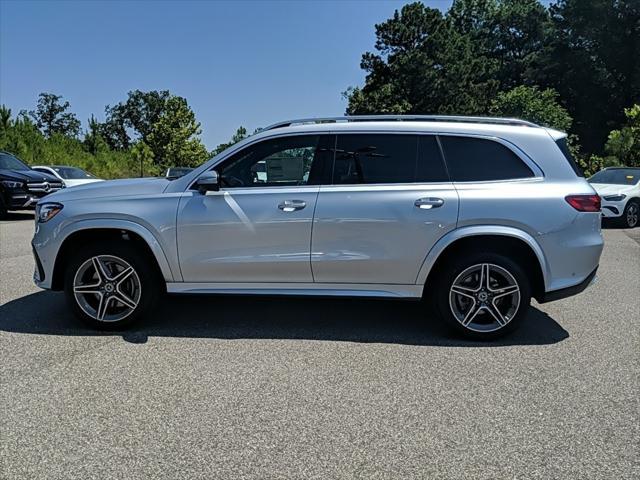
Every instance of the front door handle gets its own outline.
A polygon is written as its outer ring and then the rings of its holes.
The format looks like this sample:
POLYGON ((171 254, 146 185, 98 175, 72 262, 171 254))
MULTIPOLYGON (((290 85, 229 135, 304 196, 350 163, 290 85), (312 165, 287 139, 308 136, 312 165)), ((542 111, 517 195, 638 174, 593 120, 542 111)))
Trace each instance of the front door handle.
POLYGON ((279 209, 285 212, 291 212, 303 209, 306 207, 306 202, 301 200, 286 200, 281 203, 278 206, 279 209))
POLYGON ((444 200, 441 198, 429 197, 427 198, 423 198, 417 199, 414 203, 415 206, 421 209, 426 209, 439 208, 444 204, 444 200))

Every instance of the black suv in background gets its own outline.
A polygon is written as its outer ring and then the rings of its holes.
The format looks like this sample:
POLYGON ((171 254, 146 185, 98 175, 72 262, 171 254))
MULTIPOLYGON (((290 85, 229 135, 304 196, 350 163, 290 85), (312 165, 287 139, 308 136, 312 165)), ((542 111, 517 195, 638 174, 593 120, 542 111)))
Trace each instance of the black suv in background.
POLYGON ((36 171, 32 169, 13 155, 9 153, 0 151, 0 218, 5 217, 8 210, 18 210, 33 209, 40 198, 50 193, 54 192, 64 187, 62 181, 51 175, 36 171))

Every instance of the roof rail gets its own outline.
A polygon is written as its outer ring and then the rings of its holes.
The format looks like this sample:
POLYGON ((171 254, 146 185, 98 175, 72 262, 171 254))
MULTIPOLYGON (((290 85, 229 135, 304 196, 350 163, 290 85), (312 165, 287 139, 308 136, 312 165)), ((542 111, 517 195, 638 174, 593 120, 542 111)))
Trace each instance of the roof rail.
POLYGON ((260 130, 264 131, 296 125, 324 123, 358 122, 377 121, 434 121, 449 122, 472 123, 484 123, 536 127, 541 127, 538 125, 528 121, 512 118, 468 116, 428 115, 358 115, 356 116, 346 116, 315 118, 309 118, 289 120, 275 123, 260 130))

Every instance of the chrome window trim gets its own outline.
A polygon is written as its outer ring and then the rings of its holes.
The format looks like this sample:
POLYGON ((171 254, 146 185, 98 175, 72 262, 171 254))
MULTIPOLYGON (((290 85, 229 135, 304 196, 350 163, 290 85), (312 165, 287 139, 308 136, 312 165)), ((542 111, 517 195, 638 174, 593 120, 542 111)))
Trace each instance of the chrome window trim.
MULTIPOLYGON (((278 132, 278 130, 263 131, 249 137, 226 150, 183 177, 192 176, 184 189, 178 191, 186 192, 192 189, 199 176, 204 172, 213 169, 237 153, 260 142, 278 138, 283 138, 297 136, 322 135, 334 135, 363 134, 386 134, 409 135, 430 135, 438 137, 445 136, 479 138, 498 142, 510 150, 533 171, 534 176, 515 179, 455 182, 451 179, 447 182, 429 182, 433 184, 465 184, 506 182, 545 179, 544 171, 526 153, 509 141, 497 136, 471 133, 455 133, 436 131, 418 131, 397 129, 389 130, 383 130, 360 128, 355 128, 347 131, 343 130, 326 130, 322 129, 299 132, 278 132)), ((447 170, 448 166, 443 151, 441 151, 447 170)), ((347 184, 351 185, 384 185, 382 184, 347 184)), ((166 191, 175 191, 169 185, 166 191)), ((425 182, 409 182, 413 184, 420 184, 425 182)), ((326 186, 334 184, 320 184, 320 186, 326 186)))

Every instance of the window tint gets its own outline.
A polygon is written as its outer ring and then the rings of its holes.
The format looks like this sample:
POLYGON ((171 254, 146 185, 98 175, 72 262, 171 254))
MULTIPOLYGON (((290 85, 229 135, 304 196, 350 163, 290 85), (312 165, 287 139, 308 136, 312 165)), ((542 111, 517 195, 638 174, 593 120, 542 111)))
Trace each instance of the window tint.
POLYGON ((324 159, 330 155, 330 150, 325 144, 329 142, 330 136, 300 136, 284 137, 262 141, 257 144, 246 148, 236 154, 220 167, 216 168, 221 176, 223 186, 228 188, 239 187, 289 186, 319 183, 324 159))
POLYGON ((426 136, 391 134, 346 134, 337 136, 336 150, 333 173, 333 184, 360 184, 430 182, 448 181, 435 136, 426 136))
POLYGON ((485 181, 515 179, 533 177, 534 175, 530 168, 509 149, 496 141, 485 139, 466 137, 440 136, 445 158, 451 178, 455 181, 485 181))

